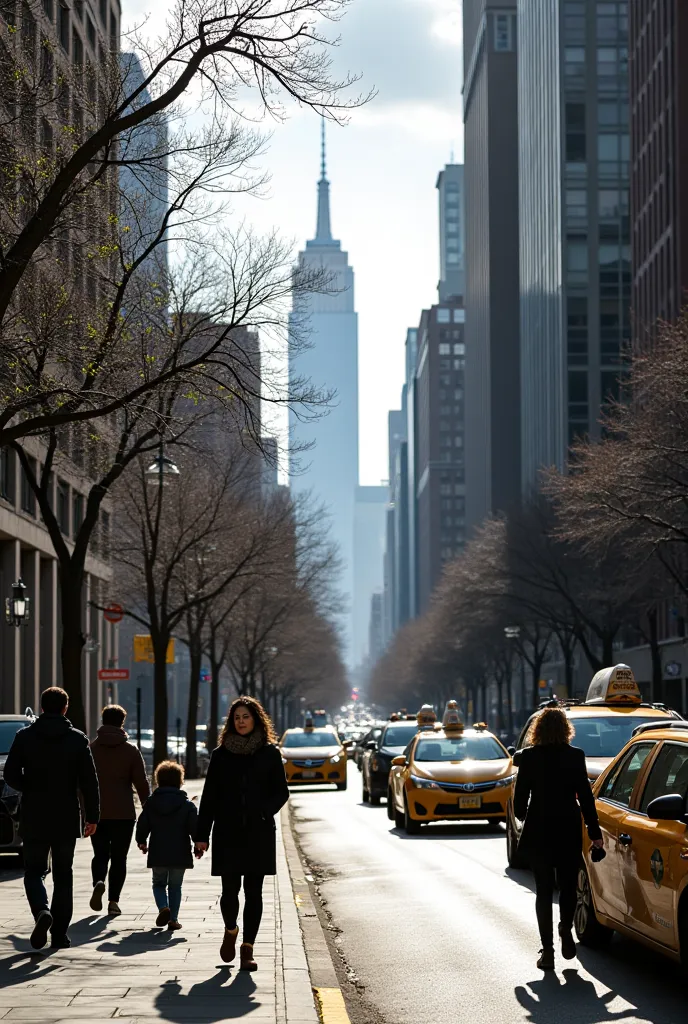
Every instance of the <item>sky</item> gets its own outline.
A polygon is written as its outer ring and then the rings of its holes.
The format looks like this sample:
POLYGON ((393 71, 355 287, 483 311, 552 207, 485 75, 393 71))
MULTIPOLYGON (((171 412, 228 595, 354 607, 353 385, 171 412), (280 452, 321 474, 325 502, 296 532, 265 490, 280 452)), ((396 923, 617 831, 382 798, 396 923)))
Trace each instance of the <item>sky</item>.
MULTIPOLYGON (((387 410, 398 408, 404 373, 404 344, 407 327, 417 326, 421 310, 435 302, 439 267, 436 177, 439 171, 453 157, 459 163, 463 157, 461 34, 461 0, 354 0, 332 34, 341 38, 333 57, 336 69, 362 75, 357 90, 377 90, 374 98, 362 108, 352 111, 347 126, 328 125, 327 148, 333 236, 340 239, 355 273, 355 300, 359 318, 359 398, 360 484, 378 484, 387 477, 387 410)), ((293 240, 296 253, 315 232, 316 184, 319 174, 320 119, 314 112, 295 110, 284 123, 266 125, 273 134, 261 162, 271 181, 262 198, 244 197, 235 206, 236 214, 262 233, 276 228, 283 237, 293 240)), ((149 12, 151 29, 159 19, 163 0, 123 0, 123 27, 149 12)))

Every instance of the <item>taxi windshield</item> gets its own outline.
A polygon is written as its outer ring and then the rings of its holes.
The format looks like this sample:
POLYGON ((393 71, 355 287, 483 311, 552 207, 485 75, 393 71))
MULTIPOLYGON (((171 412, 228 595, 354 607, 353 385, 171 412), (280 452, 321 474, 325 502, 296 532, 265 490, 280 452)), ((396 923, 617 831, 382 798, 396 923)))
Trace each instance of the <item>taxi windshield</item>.
POLYGON ((381 746, 388 747, 398 747, 402 748, 406 746, 418 731, 418 727, 416 723, 410 723, 408 724, 387 726, 381 741, 381 746))
POLYGON ((585 716, 571 718, 575 729, 575 735, 572 740, 573 745, 583 749, 586 757, 614 758, 630 739, 633 731, 636 727, 647 722, 658 722, 658 717, 647 718, 631 715, 617 714, 597 718, 585 716))
POLYGON ((339 746, 339 740, 334 732, 329 731, 325 732, 315 732, 293 733, 285 735, 283 746, 301 748, 326 747, 339 746))
POLYGON ((414 756, 414 760, 418 762, 459 761, 468 759, 481 760, 505 759, 507 755, 500 745, 492 736, 458 736, 450 738, 432 738, 422 739, 418 742, 414 756))

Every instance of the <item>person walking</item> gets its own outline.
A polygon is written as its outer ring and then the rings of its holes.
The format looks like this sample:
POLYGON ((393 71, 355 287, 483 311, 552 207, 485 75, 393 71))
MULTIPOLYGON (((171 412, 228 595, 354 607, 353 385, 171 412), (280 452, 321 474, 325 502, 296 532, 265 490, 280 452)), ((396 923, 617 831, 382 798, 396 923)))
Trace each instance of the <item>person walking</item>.
POLYGON ((528 734, 528 745, 513 756, 518 770, 514 794, 514 814, 524 823, 518 849, 528 860, 534 872, 536 885, 536 913, 542 945, 537 965, 542 970, 554 969, 553 919, 552 900, 556 881, 559 887, 560 935, 562 958, 573 959, 577 954, 572 932, 576 900, 577 877, 582 855, 582 813, 592 846, 602 847, 603 843, 583 750, 570 745, 574 734, 573 725, 560 707, 547 707, 537 715, 528 734))
POLYGON ((143 807, 136 826, 136 841, 141 851, 148 854, 147 866, 152 869, 152 882, 154 898, 159 911, 155 925, 175 932, 182 927, 179 921, 183 880, 186 869, 193 867, 192 842, 195 838, 198 814, 196 807, 182 788, 184 777, 184 768, 175 761, 163 761, 157 766, 154 777, 156 788, 143 807))
POLYGON ((50 930, 52 949, 68 948, 71 944, 67 934, 73 911, 73 863, 76 841, 82 834, 81 799, 83 803, 85 820, 83 836, 95 834, 99 817, 99 790, 96 772, 88 740, 84 733, 74 728, 67 718, 68 695, 63 688, 50 687, 41 694, 42 713, 36 721, 16 734, 4 766, 4 781, 22 794, 19 828, 23 841, 25 891, 35 922, 30 941, 34 949, 44 948, 50 930), (53 892, 50 907, 44 880, 52 857, 53 892))
POLYGON ((257 970, 253 949, 262 916, 262 895, 264 876, 276 874, 276 830, 274 817, 288 799, 289 794, 282 760, 271 721, 260 703, 252 697, 241 696, 232 703, 221 735, 220 744, 212 753, 200 805, 196 849, 201 854, 208 849, 212 831, 212 875, 221 876, 222 884, 221 908, 225 929, 220 951, 221 959, 227 964, 234 960, 238 933, 239 895, 243 882, 244 902, 242 943, 240 947, 240 966, 242 970, 257 970))
POLYGON ((126 877, 126 862, 136 820, 133 792, 134 787, 143 806, 151 792, 143 758, 138 748, 129 742, 124 727, 127 711, 119 705, 109 705, 102 709, 102 723, 91 746, 100 788, 101 814, 98 830, 91 837, 93 856, 91 865, 93 888, 90 904, 91 909, 97 912, 102 910, 106 879, 108 883, 108 915, 115 916, 120 914, 119 900, 126 877))

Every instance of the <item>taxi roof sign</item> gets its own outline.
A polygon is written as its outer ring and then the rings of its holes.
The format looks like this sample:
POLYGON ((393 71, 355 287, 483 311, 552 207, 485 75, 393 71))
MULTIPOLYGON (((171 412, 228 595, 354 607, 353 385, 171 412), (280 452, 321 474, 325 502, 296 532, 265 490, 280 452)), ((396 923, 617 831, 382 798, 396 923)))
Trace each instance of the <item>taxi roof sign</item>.
POLYGON ((433 706, 428 704, 424 704, 417 714, 416 718, 419 728, 434 728, 436 717, 433 706))
POLYGON ((598 671, 592 679, 586 698, 586 703, 601 704, 628 703, 640 704, 642 700, 642 696, 632 670, 628 665, 619 664, 598 671))
POLYGON ((455 700, 449 700, 446 704, 442 725, 445 731, 462 731, 464 726, 461 720, 457 703, 455 700))

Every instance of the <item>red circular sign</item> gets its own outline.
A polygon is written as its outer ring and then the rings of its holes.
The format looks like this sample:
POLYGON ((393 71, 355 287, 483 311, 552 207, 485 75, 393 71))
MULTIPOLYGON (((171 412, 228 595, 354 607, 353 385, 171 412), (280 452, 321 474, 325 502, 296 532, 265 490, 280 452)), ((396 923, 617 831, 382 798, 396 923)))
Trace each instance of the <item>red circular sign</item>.
POLYGON ((118 604, 112 604, 104 609, 104 618, 111 623, 118 623, 124 618, 124 609, 118 604))

